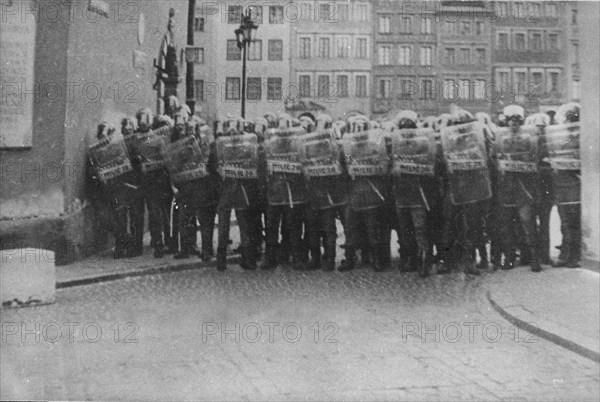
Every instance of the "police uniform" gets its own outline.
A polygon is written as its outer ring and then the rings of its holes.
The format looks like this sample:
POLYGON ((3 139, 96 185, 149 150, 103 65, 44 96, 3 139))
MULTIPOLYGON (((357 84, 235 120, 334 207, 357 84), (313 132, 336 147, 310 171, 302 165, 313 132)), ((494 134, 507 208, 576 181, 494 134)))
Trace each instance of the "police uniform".
MULTIPOLYGON (((269 163, 277 163, 276 156, 272 157, 268 149, 263 167, 263 171, 267 172, 266 177, 267 190, 266 225, 266 260, 263 268, 270 269, 277 267, 277 254, 280 249, 279 238, 281 226, 282 244, 286 246, 285 242, 288 238, 289 247, 284 247, 280 252, 286 261, 288 253, 292 255, 294 268, 300 268, 305 258, 305 249, 302 234, 306 202, 306 184, 304 176, 300 173, 287 173, 270 170, 269 163)), ((295 130, 299 133, 305 131, 300 127, 291 127, 291 118, 285 115, 280 118, 280 130, 295 130)), ((277 130, 273 130, 270 135, 276 135, 277 130)), ((280 256, 279 261, 283 261, 280 256)))
MULTIPOLYGON (((343 206, 345 202, 346 181, 342 178, 341 174, 322 176, 317 175, 307 177, 307 199, 308 203, 306 229, 306 236, 308 240, 311 259, 308 269, 321 269, 321 244, 323 244, 325 265, 324 270, 331 271, 335 269, 336 244, 337 233, 336 222, 337 209, 343 206)), ((337 141, 333 139, 331 128, 331 117, 322 114, 317 116, 317 133, 330 134, 333 145, 339 147, 337 141)), ((306 124, 305 128, 309 133, 313 131, 314 122, 305 120, 306 124)), ((338 152, 340 169, 342 166, 342 158, 338 152)))
MULTIPOLYGON (((386 231, 389 231, 385 208, 387 200, 384 195, 388 187, 389 179, 386 171, 386 174, 369 176, 355 176, 349 181, 346 202, 346 219, 345 234, 346 238, 345 251, 345 259, 338 270, 343 272, 355 268, 356 250, 361 247, 361 234, 364 229, 368 237, 368 241, 373 248, 375 257, 374 270, 381 271, 387 269, 387 253, 389 253, 389 240, 386 244, 386 231)), ((357 132, 361 130, 367 132, 369 121, 358 118, 348 120, 352 127, 350 131, 357 132)))
MULTIPOLYGON (((207 260, 214 256, 213 241, 215 221, 220 192, 220 180, 217 170, 216 148, 214 142, 210 142, 208 138, 202 138, 200 141, 203 155, 208 155, 206 169, 208 174, 206 176, 175 184, 177 191, 176 195, 178 204, 180 208, 179 217, 179 228, 181 239, 181 251, 175 255, 175 259, 187 258, 192 254, 196 254, 196 236, 197 232, 196 219, 199 223, 202 247, 199 257, 207 260)), ((188 126, 187 135, 194 135, 196 128, 194 124, 188 126)))
MULTIPOLYGON (((506 261, 502 268, 509 269, 514 266, 518 245, 515 240, 519 238, 519 234, 515 231, 515 227, 521 227, 524 237, 524 247, 530 253, 532 271, 537 272, 541 271, 537 247, 539 243, 534 218, 534 209, 539 197, 539 177, 537 172, 523 172, 503 171, 499 169, 498 190, 500 202, 503 208, 501 213, 503 249, 506 255, 506 261)), ((512 105, 506 107, 503 112, 509 123, 509 132, 513 137, 519 135, 524 119, 523 107, 512 105)))
MULTIPOLYGON (((552 177, 556 203, 557 203, 559 216, 561 221, 561 230, 563 234, 563 239, 561 251, 561 257, 554 266, 575 268, 580 266, 581 252, 581 169, 554 169, 552 177)), ((568 103, 560 107, 556 114, 558 116, 557 120, 562 123, 574 123, 579 122, 580 105, 576 103, 568 103)), ((578 143, 579 137, 571 137, 570 140, 578 143)))
MULTIPOLYGON (((221 172, 222 181, 222 190, 218 206, 219 214, 219 233, 217 255, 217 270, 224 270, 226 266, 226 249, 229 237, 230 211, 234 209, 240 232, 241 264, 242 268, 251 270, 256 269, 257 261, 261 258, 259 254, 262 225, 257 224, 260 219, 262 194, 258 178, 258 163, 254 170, 255 178, 232 178, 221 172)), ((227 129, 229 135, 239 135, 245 132, 231 127, 232 132, 227 129)), ((223 157, 219 156, 220 163, 223 157)))

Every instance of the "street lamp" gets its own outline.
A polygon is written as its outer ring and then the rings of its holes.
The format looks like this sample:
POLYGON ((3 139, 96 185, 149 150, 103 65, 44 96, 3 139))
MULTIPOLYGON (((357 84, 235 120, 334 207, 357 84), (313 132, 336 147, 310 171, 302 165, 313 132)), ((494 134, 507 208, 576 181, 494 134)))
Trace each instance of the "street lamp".
POLYGON ((236 39, 238 48, 242 50, 242 74, 241 91, 242 89, 241 98, 241 117, 245 119, 246 83, 246 71, 247 49, 248 44, 254 40, 258 27, 252 20, 250 16, 250 11, 248 8, 246 15, 242 19, 240 27, 235 30, 236 39))

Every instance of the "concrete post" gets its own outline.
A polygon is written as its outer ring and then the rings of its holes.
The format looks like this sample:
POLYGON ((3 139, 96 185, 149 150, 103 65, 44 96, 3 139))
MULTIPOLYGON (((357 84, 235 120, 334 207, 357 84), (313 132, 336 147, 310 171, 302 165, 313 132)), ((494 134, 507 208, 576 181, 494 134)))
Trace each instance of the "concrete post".
POLYGON ((582 229, 583 255, 584 259, 591 260, 597 264, 600 260, 600 238, 599 234, 600 220, 600 126, 599 120, 600 102, 600 78, 599 73, 600 59, 598 43, 600 39, 599 34, 600 3, 589 1, 579 1, 578 6, 580 48, 581 84, 581 122, 582 126, 581 137, 582 183, 582 229))

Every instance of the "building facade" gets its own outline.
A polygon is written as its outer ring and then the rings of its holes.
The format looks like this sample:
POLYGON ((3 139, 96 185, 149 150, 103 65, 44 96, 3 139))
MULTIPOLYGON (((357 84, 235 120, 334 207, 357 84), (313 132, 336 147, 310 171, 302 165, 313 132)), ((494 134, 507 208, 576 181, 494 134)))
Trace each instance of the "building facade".
POLYGON ((496 17, 493 31, 492 58, 492 68, 495 85, 498 92, 492 105, 494 112, 499 113, 504 106, 513 103, 521 104, 528 113, 553 109, 572 99, 570 82, 575 75, 569 55, 572 44, 569 39, 572 35, 568 20, 572 18, 570 2, 547 1, 538 3, 520 2, 495 2, 496 17))
POLYGON ((343 118, 352 113, 370 114, 372 35, 371 2, 353 0, 349 1, 325 1, 293 2, 295 10, 290 14, 290 90, 285 109, 296 117, 306 113, 314 116, 320 112, 328 113, 334 118, 343 118))
POLYGON ((282 4, 274 2, 270 5, 264 5, 257 3, 247 6, 238 1, 226 1, 217 3, 203 3, 196 9, 194 42, 196 45, 193 51, 197 66, 194 71, 196 108, 201 116, 210 121, 221 120, 229 116, 239 116, 241 112, 241 103, 242 51, 237 45, 235 31, 240 25, 242 16, 249 11, 252 19, 258 26, 255 41, 249 44, 247 55, 246 118, 253 118, 264 115, 266 112, 284 111, 284 99, 290 85, 289 74, 290 45, 289 40, 290 25, 285 13, 290 11, 282 4))

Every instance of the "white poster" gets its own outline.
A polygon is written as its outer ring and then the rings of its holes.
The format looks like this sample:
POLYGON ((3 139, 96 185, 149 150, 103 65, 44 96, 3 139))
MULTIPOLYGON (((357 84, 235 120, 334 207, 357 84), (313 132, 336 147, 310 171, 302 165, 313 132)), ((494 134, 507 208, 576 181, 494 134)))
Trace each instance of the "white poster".
MULTIPOLYGON (((33 15, 23 15, 19 12, 12 12, 11 8, 3 2, 0 14, 0 73, 1 81, 0 96, 0 148, 32 147, 32 133, 34 94, 34 70, 36 23, 33 15)), ((35 8, 35 4, 26 4, 34 2, 20 2, 19 7, 35 8)))

